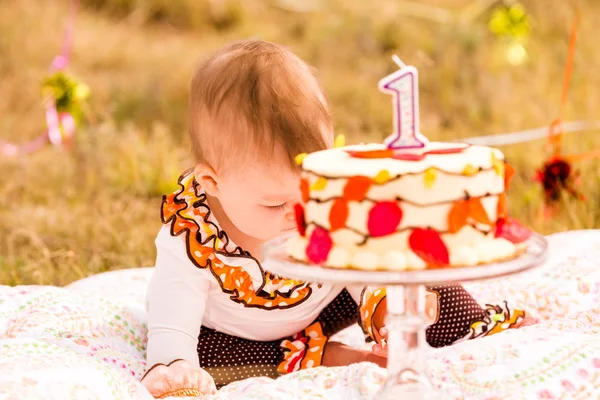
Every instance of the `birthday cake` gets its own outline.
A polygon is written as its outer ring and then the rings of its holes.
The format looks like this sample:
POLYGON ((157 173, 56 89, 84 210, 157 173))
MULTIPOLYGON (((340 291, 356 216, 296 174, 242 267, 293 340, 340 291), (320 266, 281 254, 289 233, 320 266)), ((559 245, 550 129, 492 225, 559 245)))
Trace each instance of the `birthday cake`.
POLYGON ((288 242, 288 255, 300 261, 336 268, 378 269, 395 270, 477 265, 513 258, 523 250, 523 243, 529 238, 530 232, 506 216, 506 191, 513 171, 497 148, 430 142, 421 150, 399 158, 362 158, 360 154, 375 154, 388 151, 384 145, 349 146, 309 154, 302 161, 302 203, 296 206, 299 234, 288 242))
POLYGON ((301 262, 335 268, 398 270, 473 266, 511 259, 523 252, 531 232, 506 215, 506 193, 514 170, 505 162, 503 152, 494 148, 455 143, 428 142, 418 131, 417 70, 402 64, 400 70, 380 82, 381 91, 394 95, 394 124, 397 132, 387 139, 386 143, 340 147, 300 156, 302 201, 295 209, 299 234, 287 242, 287 255, 301 262))

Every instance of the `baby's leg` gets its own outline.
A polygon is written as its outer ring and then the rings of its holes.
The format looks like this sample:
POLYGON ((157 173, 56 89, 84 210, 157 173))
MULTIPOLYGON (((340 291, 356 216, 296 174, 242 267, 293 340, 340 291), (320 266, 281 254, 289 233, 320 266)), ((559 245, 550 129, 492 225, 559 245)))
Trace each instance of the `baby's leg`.
POLYGON ((435 322, 427 328, 426 335, 428 343, 433 347, 442 347, 450 345, 456 341, 468 335, 470 331, 471 324, 477 321, 483 320, 487 317, 487 313, 478 303, 461 285, 452 284, 428 288, 428 291, 437 294, 438 302, 437 312, 438 312, 435 322))
MULTIPOLYGON (((297 362, 288 362, 296 355, 281 346, 286 338, 273 341, 253 341, 225 334, 202 326, 199 337, 198 350, 200 367, 207 371, 213 378, 218 389, 234 381, 261 376, 275 378, 281 375, 281 366, 285 364, 285 372, 291 372, 305 367, 303 361, 297 362)), ((333 335, 357 322, 359 317, 358 306, 345 288, 334 300, 323 309, 311 327, 317 326, 325 341, 333 335)), ((320 345, 309 351, 314 362, 306 363, 306 367, 318 367, 322 361, 324 346, 320 345)), ((300 333, 301 340, 305 340, 307 348, 311 346, 308 335, 304 331, 300 333)), ((291 337, 286 339, 294 341, 291 337)))
POLYGON ((249 340, 225 334, 202 326, 199 338, 198 349, 200 367, 207 371, 213 378, 217 387, 220 388, 234 381, 261 376, 274 378, 278 377, 277 367, 283 359, 283 352, 281 348, 281 340, 263 342, 249 340))

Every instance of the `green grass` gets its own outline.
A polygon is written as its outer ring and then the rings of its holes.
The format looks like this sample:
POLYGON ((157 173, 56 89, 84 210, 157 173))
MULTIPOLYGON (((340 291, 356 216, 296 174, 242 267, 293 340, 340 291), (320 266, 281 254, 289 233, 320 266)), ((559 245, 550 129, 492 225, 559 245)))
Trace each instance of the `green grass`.
MULTIPOLYGON (((0 284, 64 284, 97 272, 153 264, 154 257, 153 239, 159 228, 160 195, 171 190, 179 171, 190 166, 189 147, 185 134, 187 86, 196 63, 233 39, 256 37, 283 43, 318 68, 334 113, 337 133, 346 134, 348 142, 380 140, 391 130, 391 99, 377 91, 377 81, 395 68, 389 57, 394 53, 420 70, 421 129, 430 138, 444 140, 544 126, 557 116, 572 15, 571 2, 552 0, 524 1, 532 17, 532 33, 527 45, 529 60, 526 65, 512 66, 505 61, 505 43, 487 31, 489 12, 466 24, 443 25, 398 14, 398 2, 390 0, 360 1, 323 1, 320 12, 296 13, 273 6, 274 1, 254 0, 211 2, 200 0, 171 1, 85 0, 77 19, 75 43, 70 72, 92 87, 87 125, 78 131, 72 150, 49 148, 20 159, 0 159, 0 284)), ((32 139, 45 128, 39 88, 52 58, 60 49, 68 1, 14 0, 0 2, 0 125, 0 137, 16 142, 32 139)), ((581 190, 589 197, 585 203, 566 200, 559 214, 547 221, 539 217, 542 201, 540 189, 531 178, 545 157, 543 141, 501 148, 518 171, 509 196, 511 214, 543 233, 599 226, 599 162, 593 161, 578 163, 583 179, 581 190)), ((600 2, 582 1, 582 19, 566 119, 599 119, 600 105, 600 59, 594 22, 600 20, 600 2)), ((565 137, 565 152, 574 152, 600 146, 599 132, 582 132, 565 137)), ((426 0, 458 9, 468 0, 426 0)))

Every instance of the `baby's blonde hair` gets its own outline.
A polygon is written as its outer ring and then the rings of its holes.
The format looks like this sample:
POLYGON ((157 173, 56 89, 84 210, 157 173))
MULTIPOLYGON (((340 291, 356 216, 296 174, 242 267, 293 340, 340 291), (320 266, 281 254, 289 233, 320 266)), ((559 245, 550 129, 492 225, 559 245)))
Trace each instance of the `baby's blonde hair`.
POLYGON ((189 115, 189 131, 196 161, 208 164, 220 174, 238 162, 256 160, 258 156, 269 157, 277 145, 283 147, 293 167, 295 157, 300 153, 307 153, 331 147, 331 141, 322 135, 325 128, 333 137, 332 123, 323 91, 311 67, 286 48, 269 42, 254 40, 232 43, 201 65, 197 70, 191 84, 189 115))

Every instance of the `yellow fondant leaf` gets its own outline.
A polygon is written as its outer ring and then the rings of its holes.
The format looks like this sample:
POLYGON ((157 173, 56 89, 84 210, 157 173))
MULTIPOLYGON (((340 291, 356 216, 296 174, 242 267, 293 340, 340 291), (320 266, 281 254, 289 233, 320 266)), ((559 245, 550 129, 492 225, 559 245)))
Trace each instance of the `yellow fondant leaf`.
POLYGON ((323 177, 319 177, 311 187, 311 190, 314 191, 318 191, 322 190, 326 187, 327 183, 327 179, 323 177))
POLYGON ((476 174, 477 174, 478 170, 477 168, 470 164, 467 164, 463 170, 462 173, 467 176, 472 176, 476 174))
POLYGON ((345 145, 345 136, 341 134, 337 136, 334 141, 334 148, 338 148, 346 146, 345 145))
POLYGON ((295 161, 297 165, 302 165, 303 162, 307 155, 307 153, 300 153, 295 157, 295 161))
POLYGON ((390 175, 388 171, 386 170, 382 170, 374 177, 374 181, 378 184, 383 184, 389 181, 390 179, 390 175))
POLYGON ((499 176, 504 177, 504 163, 503 161, 498 159, 494 151, 492 150, 491 154, 492 166, 495 171, 499 176))
POLYGON ((436 179, 436 171, 434 168, 430 168, 425 171, 424 176, 424 182, 426 187, 429 188, 433 187, 434 183, 436 179))

